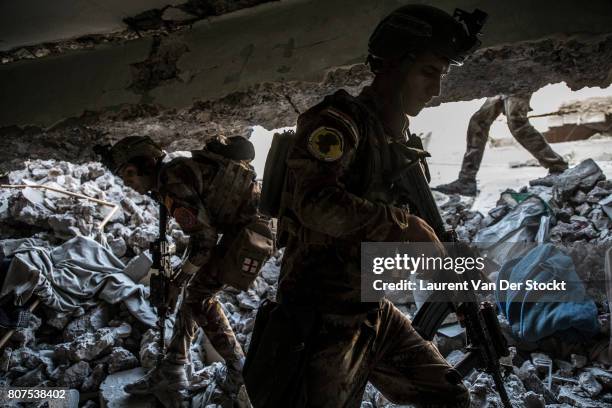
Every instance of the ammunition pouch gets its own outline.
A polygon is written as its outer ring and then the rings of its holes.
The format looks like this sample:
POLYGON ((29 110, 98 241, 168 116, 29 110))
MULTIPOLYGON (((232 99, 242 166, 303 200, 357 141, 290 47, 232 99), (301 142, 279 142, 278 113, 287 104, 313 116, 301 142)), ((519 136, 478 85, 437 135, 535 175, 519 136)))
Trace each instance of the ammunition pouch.
POLYGON ((269 408, 294 407, 299 408, 307 406, 304 377, 306 372, 308 357, 317 327, 317 315, 313 309, 298 308, 265 300, 260 306, 257 314, 253 332, 243 371, 246 388, 253 406, 257 408, 264 407, 269 408))
POLYGON ((216 259, 214 263, 219 281, 241 290, 247 290, 258 275, 264 264, 274 252, 274 239, 269 220, 263 219, 257 219, 241 228, 235 233, 225 233, 215 251, 216 259))

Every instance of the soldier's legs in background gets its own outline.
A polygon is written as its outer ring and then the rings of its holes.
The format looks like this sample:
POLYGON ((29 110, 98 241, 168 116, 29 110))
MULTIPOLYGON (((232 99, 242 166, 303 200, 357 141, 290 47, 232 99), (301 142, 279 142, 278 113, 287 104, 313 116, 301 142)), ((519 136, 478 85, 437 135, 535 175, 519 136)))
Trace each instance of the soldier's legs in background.
POLYGON ((477 112, 472 115, 469 122, 467 133, 467 145, 458 179, 450 183, 440 185, 433 188, 446 194, 459 194, 473 196, 477 195, 476 175, 478 171, 482 160, 488 137, 489 130, 492 123, 500 114, 503 108, 503 102, 501 96, 491 98, 487 98, 485 102, 477 112))
POLYGON ((503 108, 503 99, 499 96, 487 98, 484 104, 474 113, 470 119, 467 132, 467 147, 464 156, 460 173, 459 174, 459 179, 474 180, 479 169, 483 156, 491 125, 501 113, 503 108))
POLYGON ((452 368, 431 342, 422 339, 412 326, 408 318, 389 302, 385 300, 385 304, 381 311, 380 324, 373 352, 375 360, 369 379, 376 388, 388 399, 397 404, 413 403, 425 407, 469 407, 469 393, 462 383, 456 384, 447 380, 447 375, 452 368))
POLYGON ((548 169, 552 172, 561 172, 568 168, 567 162, 558 154, 552 149, 542 134, 533 127, 529 122, 527 116, 529 109, 529 96, 508 96, 505 101, 505 108, 509 129, 518 142, 534 156, 542 166, 548 169))

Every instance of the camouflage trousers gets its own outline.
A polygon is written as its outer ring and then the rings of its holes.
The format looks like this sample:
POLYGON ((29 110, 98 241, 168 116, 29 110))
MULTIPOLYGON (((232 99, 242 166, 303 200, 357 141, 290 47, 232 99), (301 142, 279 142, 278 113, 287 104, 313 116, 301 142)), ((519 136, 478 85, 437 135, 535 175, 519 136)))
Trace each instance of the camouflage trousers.
POLYGON ((354 315, 323 314, 306 370, 305 377, 308 407, 360 407, 366 383, 370 381, 387 399, 396 404, 416 404, 423 407, 469 407, 469 393, 462 383, 455 384, 446 379, 451 367, 431 342, 423 340, 413 328, 409 319, 386 299, 381 308, 373 312, 354 315))
POLYGON ((175 364, 190 364, 190 348, 198 327, 201 327, 215 349, 225 361, 228 368, 228 373, 233 376, 242 383, 241 374, 244 357, 244 353, 236 338, 227 318, 224 313, 220 304, 215 295, 220 289, 222 285, 206 274, 207 270, 203 270, 189 284, 185 291, 184 298, 176 317, 172 338, 166 354, 166 361, 175 364))
POLYGON ((536 130, 529 122, 527 115, 530 110, 529 103, 530 95, 514 95, 512 96, 499 96, 488 98, 482 106, 470 119, 467 132, 467 149, 463 159, 462 167, 459 175, 459 179, 475 179, 482 160, 491 125, 501 113, 506 113, 508 126, 515 139, 539 161, 540 165, 552 171, 562 171, 568 168, 567 162, 558 154, 554 152, 541 133, 536 130))

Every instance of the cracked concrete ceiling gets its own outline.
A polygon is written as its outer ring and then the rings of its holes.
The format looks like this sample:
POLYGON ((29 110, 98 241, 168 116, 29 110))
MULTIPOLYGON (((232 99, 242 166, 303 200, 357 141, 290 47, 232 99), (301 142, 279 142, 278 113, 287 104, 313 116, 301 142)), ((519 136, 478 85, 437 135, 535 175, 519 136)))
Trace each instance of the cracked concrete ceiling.
MULTIPOLYGON (((91 157, 90 142, 104 138, 110 140, 144 131, 173 150, 197 147, 205 138, 215 135, 249 134, 249 126, 260 125, 270 129, 294 125, 297 114, 330 92, 342 87, 355 94, 372 79, 364 64, 368 34, 380 18, 407 0, 356 1, 352 0, 288 0, 267 2, 260 0, 184 0, 174 3, 140 0, 115 5, 132 27, 117 34, 106 34, 18 48, 0 54, 0 138, 17 142, 28 140, 18 151, 43 157, 48 148, 69 158, 91 157), (80 143, 66 143, 66 134, 80 143)), ((487 0, 442 0, 425 2, 452 12, 455 7, 471 10, 481 8, 491 15, 484 31, 483 46, 463 67, 452 70, 443 83, 442 94, 433 104, 522 91, 534 91, 547 84, 565 81, 573 89, 589 86, 607 87, 612 81, 612 1, 590 0, 588 8, 574 0, 554 0, 498 2, 487 0)), ((36 25, 36 17, 46 21, 64 18, 67 26, 60 28, 41 25, 41 34, 65 36, 69 29, 108 28, 122 20, 100 10, 99 19, 88 26, 86 16, 95 17, 102 4, 107 11, 115 2, 78 2, 87 13, 59 17, 51 11, 45 20, 40 9, 33 12, 28 28, 36 25)), ((0 17, 11 20, 4 11, 14 7, 23 13, 8 27, 0 24, 3 41, 37 35, 35 28, 22 29, 25 19, 22 8, 1 2, 0 17)))
POLYGON ((8 50, 16 47, 60 40, 91 34, 100 34, 127 29, 123 19, 130 16, 136 15, 146 10, 163 7, 168 4, 180 3, 180 0, 117 0, 21 0, 17 1, 0 1, 0 50, 8 50))
POLYGON ((17 1, 0 1, 0 51, 6 51, 14 48, 45 43, 91 35, 104 34, 129 29, 132 22, 138 23, 140 19, 150 18, 165 12, 167 16, 187 20, 195 20, 210 16, 223 14, 270 0, 261 1, 251 0, 55 0, 51 1, 35 0, 21 0, 17 1))

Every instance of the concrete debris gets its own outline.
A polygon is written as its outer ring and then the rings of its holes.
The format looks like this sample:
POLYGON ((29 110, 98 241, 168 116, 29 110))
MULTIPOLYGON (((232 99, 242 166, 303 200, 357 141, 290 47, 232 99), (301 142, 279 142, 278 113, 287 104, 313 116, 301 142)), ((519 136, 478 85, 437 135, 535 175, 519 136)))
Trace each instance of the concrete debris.
POLYGON ((586 408, 598 408, 609 407, 609 404, 604 402, 595 401, 585 396, 579 394, 579 390, 572 387, 566 386, 561 386, 560 389, 558 398, 559 402, 566 403, 570 405, 575 407, 586 408))
POLYGON ((555 358, 554 363, 557 368, 556 374, 563 377, 569 377, 573 376, 574 372, 574 366, 569 362, 562 360, 556 359, 555 358))
POLYGON ((24 328, 20 328, 15 331, 10 340, 15 343, 19 345, 19 347, 23 347, 34 344, 36 339, 34 333, 40 328, 41 324, 41 319, 32 313, 28 327, 24 328))
POLYGON ((237 297, 237 299, 241 308, 249 310, 256 310, 259 306, 260 299, 254 291, 250 290, 246 292, 240 292, 237 297))
MULTIPOLYGON (((104 231, 105 237, 115 255, 126 260, 149 248, 149 243, 156 238, 158 229, 157 225, 158 209, 157 204, 147 196, 139 194, 125 186, 99 163, 93 162, 77 165, 63 161, 47 160, 34 160, 26 163, 26 168, 9 173, 9 184, 18 184, 33 183, 66 190, 119 204, 120 208, 109 221, 104 231)), ((15 227, 29 226, 49 231, 57 238, 67 239, 75 235, 95 236, 97 227, 109 212, 110 208, 48 190, 27 188, 4 191, 0 198, 0 208, 6 207, 6 211, 0 211, 0 230, 14 231, 15 227)), ((178 224, 170 223, 169 236, 178 238, 179 250, 184 248, 188 240, 178 224)), ((25 229, 25 237, 31 236, 30 230, 25 229)), ((0 234, 0 239, 10 237, 0 234)), ((11 238, 19 238, 12 234, 11 238)))
POLYGON ((586 366, 586 365, 588 361, 586 357, 582 355, 572 354, 571 353, 570 359, 571 357, 571 362, 574 369, 580 369, 586 366))
POLYGON ((57 384, 64 387, 73 388, 79 389, 83 383, 90 374, 91 373, 91 369, 88 363, 84 361, 80 361, 66 369, 61 376, 57 384))
POLYGON ((553 197, 559 202, 565 201, 573 195, 579 189, 583 191, 589 191, 600 181, 605 179, 603 172, 595 162, 591 159, 587 159, 576 166, 567 170, 557 177, 553 186, 553 197))
POLYGON ((580 374, 578 381, 581 388, 586 392, 589 397, 595 397, 600 394, 603 388, 601 384, 598 382, 593 374, 589 372, 584 372, 580 374))
POLYGON ((139 365, 138 359, 129 351, 121 347, 114 347, 109 356, 108 369, 108 373, 111 374, 119 371, 123 371, 134 368, 138 367, 139 365))
POLYGON ((527 408, 544 408, 546 405, 544 398, 542 395, 534 393, 533 391, 527 391, 523 396, 523 401, 526 407, 527 408))
POLYGON ((608 391, 612 391, 612 372, 604 370, 600 368, 594 367, 589 367, 584 369, 588 371, 588 372, 592 374, 598 382, 602 384, 603 388, 608 391))
POLYGON ((99 392, 101 405, 107 408, 122 408, 126 407, 145 408, 156 408, 157 404, 154 396, 145 396, 134 398, 123 391, 123 387, 128 384, 136 381, 145 375, 146 371, 141 368, 135 368, 130 370, 120 372, 110 375, 104 380, 100 386, 99 392))
POLYGON ((471 407, 502 406, 501 400, 495 391, 493 379, 487 374, 481 373, 476 379, 476 380, 469 388, 471 396, 471 407))
POLYGON ((63 338, 65 342, 71 342, 81 335, 90 332, 94 332, 108 325, 109 316, 108 315, 108 308, 104 305, 100 305, 91 309, 85 314, 71 321, 64 329, 63 338))
POLYGON ((460 362, 465 356, 464 352, 460 350, 453 350, 451 353, 446 356, 446 360, 453 366, 460 362))
POLYGON ((93 333, 85 333, 77 337, 70 343, 63 343, 56 346, 55 354, 54 358, 59 361, 65 361, 78 362, 82 360, 91 361, 95 359, 115 344, 121 335, 119 331, 113 328, 102 328, 93 333))
POLYGON ((104 364, 97 364, 94 368, 90 374, 83 382, 81 387, 81 391, 88 393, 90 392, 94 392, 98 390, 100 385, 107 375, 107 371, 104 364))
POLYGON ((606 137, 606 133, 610 130, 612 123, 610 104, 612 97, 594 97, 561 105, 558 111, 549 115, 548 122, 549 129, 543 134, 548 141, 554 143, 588 139, 596 137, 606 137))
POLYGON ((142 337, 140 345, 139 356, 142 367, 149 369, 153 368, 156 364, 157 358, 160 352, 158 343, 159 339, 159 333, 157 330, 149 329, 142 337))
MULTIPOLYGON (((99 393, 101 406, 124 407, 129 396, 122 391, 122 386, 139 378, 149 369, 154 367, 159 354, 157 329, 145 327, 134 319, 122 305, 101 304, 87 310, 79 316, 60 315, 42 305, 37 311, 44 319, 34 316, 28 328, 16 331, 0 357, 0 383, 19 386, 64 386, 88 394, 99 393)), ((149 243, 157 237, 158 206, 151 199, 125 187, 98 163, 75 164, 54 160, 36 160, 27 163, 26 168, 8 174, 12 183, 33 182, 55 186, 117 203, 121 207, 106 227, 104 235, 115 255, 130 263, 125 273, 136 281, 145 281, 150 264, 149 243)), ((574 245, 568 249, 574 259, 580 276, 594 281, 603 278, 592 271, 601 271, 599 245, 610 245, 612 238, 610 214, 606 209, 612 210, 612 182, 605 180, 596 164, 586 161, 564 173, 553 186, 528 186, 519 193, 538 194, 550 205, 557 221, 550 230, 551 241, 565 243, 576 241, 589 246, 574 245)), ((509 368, 504 381, 513 406, 532 408, 548 406, 567 406, 604 407, 612 401, 612 375, 607 366, 599 365, 584 351, 563 354, 535 352, 529 356, 517 345, 511 357, 503 361, 509 368)), ((45 239, 55 246, 58 235, 93 234, 96 226, 108 213, 107 208, 43 190, 27 189, 0 193, 0 226, 28 226, 47 233, 45 239)), ((230 288, 219 293, 218 298, 241 345, 248 348, 257 310, 263 299, 274 299, 283 253, 281 249, 266 265, 249 290, 241 292, 230 288)), ((507 193, 487 215, 470 210, 473 201, 464 197, 437 195, 445 223, 456 230, 461 240, 470 242, 481 228, 500 222, 519 202, 507 193)), ((200 386, 192 394, 192 405, 222 404, 227 397, 223 392, 224 366, 213 354, 207 352, 207 340, 200 329, 192 348, 192 371, 200 386)), ((501 405, 492 378, 485 374, 475 372, 463 380, 472 393, 473 407, 501 405)), ((453 364, 463 358, 462 335, 452 339, 441 336, 437 340, 439 347, 453 364)), ((369 383, 363 396, 362 407, 396 407, 369 383)), ((168 233, 181 253, 189 238, 175 222, 170 222, 168 233)), ((129 406, 152 407, 157 405, 153 397, 129 398, 129 406)), ((0 235, 0 248, 11 243, 1 239, 10 237, 0 235)), ((401 310, 408 314, 415 311, 402 304, 401 310)), ((32 237, 32 231, 25 229, 22 237, 32 237)), ((87 407, 94 408, 96 403, 89 400, 87 407)), ((510 330, 507 323, 501 325, 504 331, 510 330)), ((603 315, 609 310, 602 306, 603 315)))
POLYGON ((46 378, 43 371, 43 367, 40 366, 28 372, 22 376, 15 379, 11 384, 18 387, 34 387, 42 383, 46 378))
POLYGON ((547 404, 556 403, 556 397, 542 380, 538 376, 536 367, 528 360, 523 363, 523 364, 518 370, 518 376, 523 383, 525 389, 543 396, 547 404))

